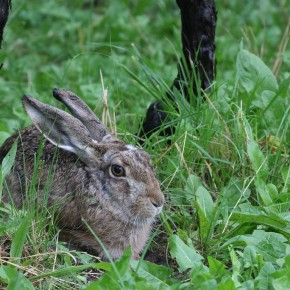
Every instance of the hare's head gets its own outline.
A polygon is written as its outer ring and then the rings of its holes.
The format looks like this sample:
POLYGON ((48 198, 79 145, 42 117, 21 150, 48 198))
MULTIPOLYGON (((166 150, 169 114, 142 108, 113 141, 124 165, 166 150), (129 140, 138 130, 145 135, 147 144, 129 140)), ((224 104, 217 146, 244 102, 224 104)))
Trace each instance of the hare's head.
MULTIPOLYGON (((152 168, 150 157, 146 152, 131 145, 128 145, 111 134, 99 120, 87 105, 72 92, 63 90, 55 89, 53 92, 54 97, 66 105, 69 109, 72 115, 51 106, 42 103, 28 96, 24 96, 23 101, 24 107, 38 130, 43 133, 44 137, 52 143, 62 149, 74 153, 85 165, 89 176, 99 184, 101 184, 101 188, 94 188, 94 184, 89 183, 92 188, 89 191, 90 198, 107 205, 109 210, 119 218, 128 223, 140 224, 150 222, 161 210, 164 202, 164 198, 152 168)), ((95 204, 92 200, 91 205, 95 204)))
POLYGON ((113 146, 109 149, 106 152, 103 156, 100 167, 105 176, 103 185, 104 189, 105 198, 109 198, 116 211, 121 210, 121 213, 128 222, 137 223, 147 222, 160 212, 164 202, 164 198, 152 168, 150 157, 147 153, 130 145, 120 144, 115 151, 113 146))

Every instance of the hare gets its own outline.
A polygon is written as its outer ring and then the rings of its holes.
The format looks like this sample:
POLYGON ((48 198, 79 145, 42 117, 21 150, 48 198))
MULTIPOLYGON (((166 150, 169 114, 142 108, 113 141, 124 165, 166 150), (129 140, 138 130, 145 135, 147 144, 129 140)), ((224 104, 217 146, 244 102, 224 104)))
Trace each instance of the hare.
MULTIPOLYGON (((108 258, 102 247, 88 228, 87 223, 105 247, 112 258, 116 259, 120 257, 126 247, 131 246, 133 257, 137 259, 147 240, 155 217, 161 212, 164 202, 164 197, 152 168, 150 157, 146 152, 131 145, 124 143, 109 132, 92 111, 80 98, 70 91, 54 89, 53 96, 68 107, 72 115, 43 103, 29 96, 23 96, 23 105, 34 125, 20 131, 18 139, 18 146, 14 166, 6 180, 7 186, 3 193, 3 201, 7 203, 13 201, 19 209, 27 196, 26 184, 31 180, 34 170, 34 161, 39 149, 41 140, 44 139, 41 160, 43 167, 39 174, 37 200, 38 204, 43 201, 45 184, 51 167, 56 162, 54 175, 48 197, 48 205, 55 206, 58 224, 65 240, 94 252, 104 259, 108 258)), ((17 137, 17 135, 6 140, 0 150, 0 164, 17 137)))

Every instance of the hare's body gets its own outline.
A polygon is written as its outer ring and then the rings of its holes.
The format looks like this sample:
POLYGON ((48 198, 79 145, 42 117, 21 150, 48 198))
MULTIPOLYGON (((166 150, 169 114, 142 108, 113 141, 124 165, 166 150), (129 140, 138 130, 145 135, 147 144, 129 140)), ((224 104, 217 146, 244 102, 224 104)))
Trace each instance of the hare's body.
MULTIPOLYGON (((150 163, 150 159, 147 153, 124 143, 107 132, 105 128, 90 111, 87 107, 82 108, 83 102, 70 92, 57 90, 53 94, 69 107, 73 115, 77 117, 81 122, 74 117, 30 98, 24 105, 35 125, 22 130, 19 134, 18 146, 14 168, 6 179, 9 191, 5 190, 3 196, 4 202, 10 202, 11 196, 18 208, 22 207, 23 201, 27 199, 27 188, 35 171, 35 161, 41 142, 43 141, 42 153, 37 170, 37 201, 41 203, 48 194, 48 205, 55 207, 58 223, 62 229, 62 238, 95 251, 102 257, 106 257, 102 248, 86 224, 88 224, 104 245, 113 258, 119 258, 127 246, 131 245, 134 257, 138 257, 138 253, 142 250, 147 240, 154 217, 160 212, 164 199, 150 163), (42 134, 40 128, 46 139, 42 140, 42 134)), ((0 150, 0 162, 8 151, 16 137, 11 137, 4 144, 0 150)))

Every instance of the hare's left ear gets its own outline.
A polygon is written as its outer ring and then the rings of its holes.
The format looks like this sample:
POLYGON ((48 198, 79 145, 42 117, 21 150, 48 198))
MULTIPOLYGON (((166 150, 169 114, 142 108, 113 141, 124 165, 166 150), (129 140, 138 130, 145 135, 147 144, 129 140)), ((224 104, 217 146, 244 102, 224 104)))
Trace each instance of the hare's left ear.
POLYGON ((45 138, 55 145, 67 151, 75 153, 82 161, 86 161, 88 163, 93 160, 93 150, 91 147, 92 143, 97 141, 95 141, 91 138, 90 133, 81 121, 63 111, 43 103, 30 96, 23 96, 23 104, 26 111, 37 129, 44 134, 45 138))

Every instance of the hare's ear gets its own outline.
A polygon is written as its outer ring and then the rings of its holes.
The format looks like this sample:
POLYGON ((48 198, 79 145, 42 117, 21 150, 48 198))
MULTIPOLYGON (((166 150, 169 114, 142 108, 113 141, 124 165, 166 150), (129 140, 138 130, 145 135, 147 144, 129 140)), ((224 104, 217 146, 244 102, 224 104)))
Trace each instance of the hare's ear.
POLYGON ((65 90, 55 88, 53 91, 53 96, 58 100, 65 104, 69 109, 74 117, 80 120, 86 127, 89 132, 91 137, 95 140, 99 142, 106 136, 108 137, 111 135, 89 107, 89 106, 76 95, 73 92, 65 90))
POLYGON ((45 138, 49 140, 52 143, 67 151, 75 153, 81 160, 86 161, 93 159, 91 145, 93 141, 87 128, 76 118, 63 111, 43 103, 29 96, 23 96, 23 104, 26 111, 37 129, 44 134, 45 138))

